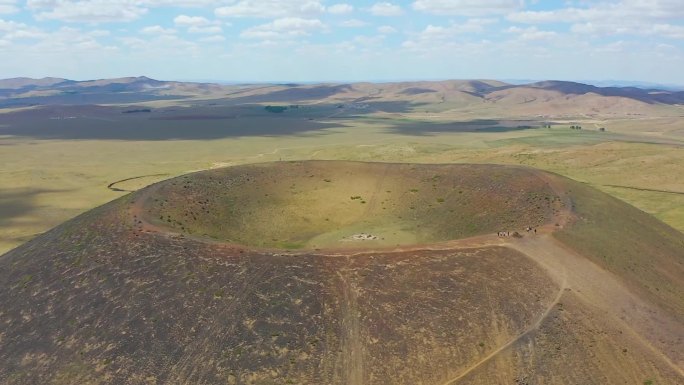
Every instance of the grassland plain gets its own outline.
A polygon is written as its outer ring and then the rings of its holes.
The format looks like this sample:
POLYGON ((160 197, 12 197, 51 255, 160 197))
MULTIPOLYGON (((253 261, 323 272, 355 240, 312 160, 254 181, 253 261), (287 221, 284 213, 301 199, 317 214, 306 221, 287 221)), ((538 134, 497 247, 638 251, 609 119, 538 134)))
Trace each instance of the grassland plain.
MULTIPOLYGON (((18 136, 0 136, 0 213, 0 250, 6 251, 74 216, 124 194, 106 188, 113 181, 145 175, 169 174, 132 180, 116 186, 121 189, 132 190, 163 179, 193 171, 229 165, 279 160, 332 159, 397 162, 446 163, 495 163, 528 165, 562 174, 594 186, 644 210, 680 230, 684 230, 684 184, 684 149, 677 144, 648 143, 652 138, 635 136, 628 128, 625 135, 607 136, 597 132, 579 132, 560 125, 551 129, 534 129, 499 132, 479 132, 435 133, 419 136, 392 132, 390 120, 377 123, 349 120, 342 125, 316 133, 304 133, 293 136, 253 136, 222 138, 207 140, 148 140, 46 139, 18 136)), ((89 120, 82 125, 91 129, 97 124, 89 120)), ((617 123, 613 130, 621 132, 617 123)), ((283 124, 298 124, 287 120, 283 124)))
MULTIPOLYGON (((678 384, 684 376, 684 325, 680 318, 684 252, 682 235, 640 211, 580 183, 527 168, 457 165, 386 165, 340 162, 284 162, 210 171, 173 179, 115 200, 59 226, 0 258, 0 322, 7 327, 0 330, 0 379, 6 384, 215 383, 276 384, 300 383, 383 384, 547 383, 552 384, 658 383, 678 384), (139 210, 160 201, 177 199, 178 192, 186 190, 190 208, 195 201, 211 209, 209 215, 241 220, 233 205, 222 205, 224 196, 264 193, 289 196, 292 183, 326 184, 346 176, 349 190, 364 189, 366 176, 384 169, 390 182, 393 174, 412 182, 429 180, 430 188, 415 192, 429 202, 445 188, 472 191, 491 186, 488 202, 508 199, 507 187, 523 195, 553 194, 557 199, 526 200, 492 205, 492 219, 475 232, 460 226, 463 216, 441 224, 453 228, 434 244, 361 251, 345 248, 294 251, 248 247, 180 234, 177 221, 154 224, 139 210), (519 226, 520 210, 536 213, 540 205, 548 205, 538 233, 501 239, 492 233, 504 226, 519 226), (619 231, 638 238, 646 249, 625 250, 621 244, 609 240, 619 231), (596 254, 596 245, 606 243, 601 252, 624 254, 616 261, 596 254), (217 182, 234 182, 225 194, 215 197, 217 182), (478 234, 482 236, 453 241, 447 239, 478 234), (324 170, 336 166, 328 182, 324 170), (280 184, 271 182, 274 175, 283 176, 280 184), (560 202, 563 209, 553 211, 553 202, 560 202)), ((345 205, 347 200, 318 202, 311 210, 345 205)), ((443 204, 463 213, 459 200, 446 199, 443 204)), ((289 220, 271 224, 284 227, 279 234, 289 233, 289 220)), ((204 223, 188 221, 191 231, 204 223)), ((286 210, 283 215, 300 216, 300 212, 286 210)), ((309 235, 311 229, 294 228, 309 235)))
POLYGON ((495 81, 466 81, 297 85, 226 86, 157 81, 142 77, 49 85, 39 81, 39 98, 30 84, 26 95, 14 81, 3 94, 7 107, 0 110, 0 250, 8 250, 67 219, 123 194, 105 188, 114 181, 149 175, 159 176, 133 179, 118 185, 119 190, 132 190, 164 178, 213 167, 278 160, 330 159, 430 163, 474 162, 528 165, 560 173, 595 186, 648 212, 680 230, 684 230, 684 173, 682 149, 684 137, 684 110, 677 94, 612 88, 604 89, 574 83, 552 82, 515 86, 495 81), (270 113, 263 108, 268 105, 288 108, 282 113, 270 113), (111 104, 90 105, 96 101, 105 102, 115 92, 111 104), (571 126, 582 126, 584 130, 570 130, 571 126))

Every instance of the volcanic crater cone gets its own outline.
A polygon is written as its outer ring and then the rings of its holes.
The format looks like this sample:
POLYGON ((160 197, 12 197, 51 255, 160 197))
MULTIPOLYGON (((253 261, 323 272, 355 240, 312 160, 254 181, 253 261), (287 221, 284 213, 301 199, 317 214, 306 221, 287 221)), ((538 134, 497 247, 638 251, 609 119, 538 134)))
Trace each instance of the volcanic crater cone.
POLYGON ((431 165, 311 161, 256 164, 199 172, 155 184, 79 216, 0 257, 0 384, 579 384, 632 383, 678 384, 684 381, 684 236, 653 217, 587 186, 562 177, 527 168, 490 165, 431 165))

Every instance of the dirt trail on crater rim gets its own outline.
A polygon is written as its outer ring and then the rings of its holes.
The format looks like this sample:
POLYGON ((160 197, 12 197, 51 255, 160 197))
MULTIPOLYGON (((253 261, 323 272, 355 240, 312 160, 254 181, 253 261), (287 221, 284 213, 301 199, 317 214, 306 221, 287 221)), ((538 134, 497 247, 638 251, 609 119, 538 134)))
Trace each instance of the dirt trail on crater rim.
POLYGON ((556 175, 521 167, 469 165, 403 165, 344 162, 299 162, 248 166, 203 172, 158 183, 77 218, 0 258, 0 281, 12 284, 0 292, 0 322, 9 326, 0 332, 0 382, 11 384, 57 383, 116 384, 151 382, 175 384, 387 384, 525 384, 684 383, 684 329, 681 294, 684 237, 639 211, 556 175), (611 209, 623 233, 637 222, 641 242, 654 240, 653 254, 645 256, 617 244, 600 241, 599 255, 585 235, 612 234, 613 229, 586 210, 597 202, 611 209), (353 232, 370 226, 380 234, 400 233, 391 242, 340 244, 333 239, 345 235, 334 226, 353 232), (223 216, 219 224, 233 221, 219 232, 203 233, 214 224, 199 217, 199 213, 223 216), (235 226, 270 231, 267 242, 241 235, 235 226), (265 222, 264 207, 286 217, 282 222, 265 222), (339 218, 331 217, 326 204, 338 205, 347 211, 339 218), (281 234, 266 227, 291 223, 281 234), (498 237, 496 231, 520 232, 521 236, 498 237), (382 221, 398 221, 408 233, 382 221), (432 226, 449 226, 455 217, 459 222, 446 231, 432 226), (472 214, 478 216, 479 223, 467 222, 472 214), (303 201, 313 202, 303 210, 299 206, 303 201), (327 239, 312 230, 331 233, 327 239), (324 247, 310 247, 325 239, 324 247), (297 246, 284 251, 280 244, 297 246), (523 230, 530 223, 537 231, 523 230))

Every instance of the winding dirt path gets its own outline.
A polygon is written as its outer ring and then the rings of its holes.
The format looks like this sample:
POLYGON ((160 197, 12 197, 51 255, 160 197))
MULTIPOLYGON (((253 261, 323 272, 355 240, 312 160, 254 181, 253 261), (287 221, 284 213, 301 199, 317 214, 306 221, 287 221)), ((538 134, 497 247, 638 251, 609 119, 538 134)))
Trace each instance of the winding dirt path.
POLYGON ((566 289, 565 281, 563 282, 556 296, 536 321, 521 333, 515 337, 469 367, 454 377, 441 384, 444 385, 449 385, 455 383, 480 367, 495 357, 500 353, 510 347, 533 331, 537 330, 550 313, 559 302, 563 295, 566 289))
POLYGON ((672 336, 684 336, 684 327, 661 309, 645 301, 630 290, 618 277, 570 249, 550 234, 537 237, 528 237, 512 242, 507 246, 524 254, 545 268, 555 280, 564 279, 568 288, 587 305, 600 309, 612 317, 614 322, 621 325, 671 368, 684 377, 684 339, 677 340, 672 336))
MULTIPOLYGON (((454 377, 446 381, 441 385, 450 385, 456 383, 540 327, 567 290, 571 290, 587 305, 601 309, 626 331, 634 336, 668 366, 684 377, 684 369, 676 362, 681 362, 684 354, 684 342, 669 344, 665 341, 672 341, 672 336, 684 335, 684 327, 672 319, 660 309, 646 302, 631 292, 617 277, 570 249, 554 238, 550 233, 538 235, 531 235, 518 239, 508 238, 504 241, 488 245, 508 247, 520 252, 543 267, 560 288, 557 295, 535 322, 516 336, 483 358, 474 363, 454 377)), ((487 246, 487 242, 481 242, 479 246, 487 246)))
POLYGON ((684 192, 658 189, 641 188, 637 187, 620 185, 609 184, 605 184, 602 186, 617 188, 633 190, 637 191, 652 192, 665 193, 669 194, 684 195, 684 192))
POLYGON ((107 188, 113 191, 124 192, 132 192, 135 190, 127 190, 115 187, 114 186, 120 183, 127 181, 145 178, 148 177, 168 176, 170 174, 151 174, 149 175, 145 175, 133 177, 126 178, 124 179, 118 180, 109 184, 107 188))

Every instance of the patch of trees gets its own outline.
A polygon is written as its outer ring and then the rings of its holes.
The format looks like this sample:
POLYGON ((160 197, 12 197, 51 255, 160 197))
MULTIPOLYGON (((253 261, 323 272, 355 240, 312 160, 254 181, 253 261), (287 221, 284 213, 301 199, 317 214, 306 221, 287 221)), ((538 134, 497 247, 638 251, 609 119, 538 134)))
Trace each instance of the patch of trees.
POLYGON ((126 114, 135 113, 150 113, 151 111, 152 110, 148 108, 144 108, 142 109, 138 109, 126 110, 121 113, 128 113, 126 114))
POLYGON ((574 125, 570 127, 571 129, 578 130, 582 130, 582 127, 580 126, 576 126, 574 125))
POLYGON ((266 111, 273 113, 281 113, 287 110, 289 108, 286 106, 277 106, 267 105, 265 108, 266 111))

